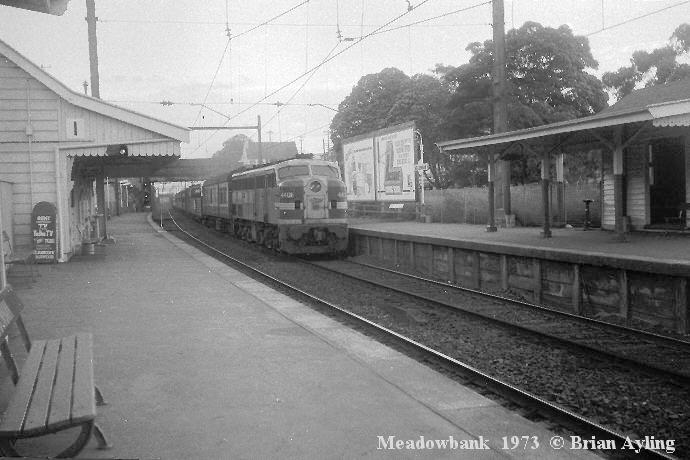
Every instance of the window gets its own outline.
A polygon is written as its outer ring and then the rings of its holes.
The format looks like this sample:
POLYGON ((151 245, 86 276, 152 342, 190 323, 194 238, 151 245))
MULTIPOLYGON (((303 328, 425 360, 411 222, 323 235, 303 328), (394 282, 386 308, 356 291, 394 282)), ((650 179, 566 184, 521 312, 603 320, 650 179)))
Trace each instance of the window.
POLYGON ((227 191, 227 186, 223 186, 219 187, 219 197, 218 195, 219 204, 227 204, 227 196, 228 198, 227 191))
POLYGON ((266 177, 266 186, 267 188, 271 188, 276 186, 276 179, 275 174, 272 170, 266 177))
POLYGON ((340 174, 338 169, 333 166, 329 165, 311 165, 312 175, 331 177, 336 178, 340 178, 340 174))
POLYGON ((66 139, 81 139, 86 137, 85 129, 85 124, 83 119, 70 118, 66 120, 66 139))
POLYGON ((305 176, 309 175, 309 165, 292 165, 290 166, 286 166, 278 169, 278 175, 279 179, 283 179, 291 177, 305 176))

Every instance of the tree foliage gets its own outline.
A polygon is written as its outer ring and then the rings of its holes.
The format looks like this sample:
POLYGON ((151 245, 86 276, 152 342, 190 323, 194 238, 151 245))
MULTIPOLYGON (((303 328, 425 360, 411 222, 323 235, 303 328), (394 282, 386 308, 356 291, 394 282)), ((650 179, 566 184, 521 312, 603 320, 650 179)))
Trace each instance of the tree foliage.
POLYGON ((638 50, 633 53, 630 66, 622 67, 614 72, 607 72, 602 77, 603 84, 619 99, 633 91, 638 86, 650 86, 667 83, 683 79, 690 78, 690 65, 677 60, 690 52, 690 24, 684 23, 676 28, 666 45, 650 51, 638 50))
POLYGON ((350 94, 341 103, 331 125, 331 136, 336 150, 342 155, 342 141, 348 138, 405 122, 414 121, 424 140, 425 146, 425 155, 433 152, 432 145, 442 137, 441 127, 446 116, 445 104, 450 95, 439 79, 431 75, 421 74, 409 77, 397 68, 387 68, 376 74, 370 74, 361 78, 350 94))
MULTIPOLYGON (((408 77, 399 69, 387 68, 378 73, 364 76, 341 103, 331 125, 331 132, 334 144, 339 149, 343 139, 414 119, 424 137, 426 157, 431 165, 432 181, 437 188, 452 185, 480 185, 486 182, 486 165, 479 154, 446 155, 433 148, 433 143, 442 140, 486 135, 492 132, 492 71, 494 47, 491 40, 469 44, 466 49, 471 53, 469 62, 458 67, 437 65, 433 74, 408 77)), ((597 68, 586 37, 573 35, 569 27, 549 28, 534 22, 529 22, 506 33, 506 51, 508 90, 508 122, 510 131, 594 114, 607 106, 607 97, 601 81, 587 71, 597 68)), ((514 156, 513 177, 526 181, 539 177, 539 162, 520 152, 514 156)))
MULTIPOLYGON (((534 22, 527 22, 521 28, 510 30, 506 35, 506 64, 508 103, 508 130, 516 130, 591 115, 607 106, 607 97, 601 81, 587 71, 599 66, 592 55, 587 38, 582 36, 574 36, 570 28, 564 25, 556 29, 543 26, 534 22)), ((450 117, 445 124, 444 131, 450 138, 472 137, 490 134, 493 128, 492 71, 494 47, 492 39, 483 43, 473 42, 466 48, 472 55, 468 63, 457 67, 437 66, 436 72, 441 75, 442 81, 453 90, 453 96, 449 104, 450 117)), ((512 177, 522 182, 536 180, 539 176, 539 162, 533 154, 520 151, 506 157, 512 161, 512 177)), ((465 174, 474 175, 477 167, 483 163, 478 156, 472 170, 466 170, 465 174)))

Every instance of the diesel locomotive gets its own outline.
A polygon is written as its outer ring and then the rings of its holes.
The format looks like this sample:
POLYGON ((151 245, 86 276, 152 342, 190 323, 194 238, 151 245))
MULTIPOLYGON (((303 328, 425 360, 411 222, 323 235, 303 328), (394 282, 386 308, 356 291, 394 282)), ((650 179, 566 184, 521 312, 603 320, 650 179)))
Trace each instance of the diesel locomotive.
POLYGON ((290 254, 314 254, 343 253, 347 248, 348 240, 346 186, 341 179, 337 163, 311 159, 291 159, 249 170, 221 175, 210 178, 203 183, 200 198, 195 198, 199 193, 188 188, 175 196, 175 206, 197 217, 207 225, 241 238, 290 254), (200 212, 195 211, 196 199, 200 199, 200 212))

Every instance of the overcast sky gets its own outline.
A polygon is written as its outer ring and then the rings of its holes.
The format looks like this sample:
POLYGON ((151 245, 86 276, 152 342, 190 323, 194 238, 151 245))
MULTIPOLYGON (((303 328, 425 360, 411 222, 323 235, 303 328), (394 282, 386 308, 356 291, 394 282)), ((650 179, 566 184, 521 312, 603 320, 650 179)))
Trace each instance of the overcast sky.
MULTIPOLYGON (((262 118, 264 140, 293 141, 306 152, 322 152, 333 111, 364 75, 378 72, 387 67, 397 67, 409 75, 429 71, 438 63, 456 66, 468 62, 467 43, 491 39, 491 4, 484 0, 213 0, 126 0, 96 1, 100 90, 102 99, 183 126, 233 126, 256 125, 258 115, 262 118), (398 29, 366 36, 392 20, 384 29, 398 29), (227 22, 233 37, 228 47, 227 22), (408 2, 417 7, 408 13, 408 2), (160 105, 167 100, 174 105, 160 105), (399 27, 422 21, 410 27, 399 27)), ((577 35, 588 35, 593 54, 599 65, 596 75, 628 65, 633 50, 649 50, 665 44, 677 25, 690 21, 690 1, 677 0, 505 0, 506 30, 532 20, 553 28, 567 23, 577 35)), ((85 0, 70 0, 67 12, 60 17, 0 6, 0 38, 72 89, 83 92, 83 81, 90 81, 85 0)), ((192 131, 190 144, 182 144, 183 158, 210 157, 230 137, 241 132, 256 138, 256 131, 222 131, 192 131)))

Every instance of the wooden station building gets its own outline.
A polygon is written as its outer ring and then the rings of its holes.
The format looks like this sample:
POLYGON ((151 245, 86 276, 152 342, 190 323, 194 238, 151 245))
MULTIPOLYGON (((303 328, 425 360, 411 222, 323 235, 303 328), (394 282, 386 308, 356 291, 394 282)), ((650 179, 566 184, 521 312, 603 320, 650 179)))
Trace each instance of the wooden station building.
MULTIPOLYGON (((548 191, 552 159, 568 155, 577 155, 597 149, 602 153, 603 181, 601 201, 602 229, 615 230, 620 237, 627 231, 659 228, 670 229, 688 229, 690 225, 687 215, 690 199, 690 79, 636 90, 601 112, 591 116, 515 131, 438 143, 440 150, 451 153, 463 150, 486 151, 499 157, 514 148, 538 152, 542 157, 542 179, 548 191)), ((544 236, 550 236, 548 195, 544 192, 544 236)))
POLYGON ((3 230, 16 249, 31 250, 35 242, 32 227, 32 214, 38 203, 52 205, 55 212, 56 241, 55 260, 66 261, 88 240, 106 238, 105 196, 105 177, 150 177, 161 168, 179 159, 181 142, 189 142, 189 129, 135 112, 71 90, 0 39, 0 187, 3 230))

